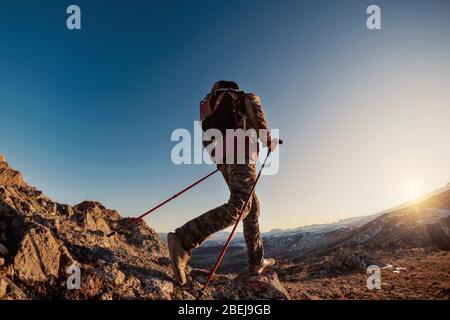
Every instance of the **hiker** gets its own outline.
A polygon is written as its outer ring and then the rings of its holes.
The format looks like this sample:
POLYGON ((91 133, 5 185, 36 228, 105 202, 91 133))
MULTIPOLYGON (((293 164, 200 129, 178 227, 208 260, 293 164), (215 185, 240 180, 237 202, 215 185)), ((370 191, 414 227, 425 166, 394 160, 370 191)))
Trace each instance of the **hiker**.
MULTIPOLYGON (((229 161, 238 159, 236 148, 226 148, 227 144, 223 141, 219 141, 214 152, 210 153, 222 174, 228 186, 230 193, 228 202, 188 222, 168 235, 168 244, 175 281, 181 285, 186 284, 186 266, 193 250, 199 246, 211 235, 235 224, 246 201, 250 196, 251 190, 256 178, 256 162, 258 154, 258 148, 251 148, 251 139, 247 139, 245 147, 245 163, 229 161)), ((201 117, 203 131, 213 127, 223 132, 227 129, 255 129, 255 133, 262 128, 265 136, 258 136, 256 140, 256 146, 259 140, 270 150, 274 149, 278 143, 276 139, 272 141, 262 106, 257 95, 240 91, 238 84, 232 81, 219 81, 214 84, 211 91, 201 103, 201 117)), ((259 228, 258 219, 260 212, 260 204, 257 196, 254 192, 242 216, 245 242, 247 247, 249 269, 250 273, 259 274, 266 268, 274 265, 275 259, 265 259, 262 241, 259 228)))

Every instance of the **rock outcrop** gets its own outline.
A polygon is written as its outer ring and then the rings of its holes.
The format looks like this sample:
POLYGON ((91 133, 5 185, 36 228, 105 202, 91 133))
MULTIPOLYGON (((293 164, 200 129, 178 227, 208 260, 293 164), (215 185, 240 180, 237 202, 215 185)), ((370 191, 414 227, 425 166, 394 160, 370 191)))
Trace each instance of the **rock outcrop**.
MULTIPOLYGON (((105 208, 100 202, 86 201, 74 206, 54 202, 38 190, 30 186, 24 181, 20 172, 13 170, 0 154, 0 299, 193 299, 206 278, 204 273, 192 270, 188 285, 180 288, 173 283, 167 248, 155 231, 141 221, 125 231, 110 237, 106 236, 110 231, 127 222, 128 218, 122 218, 117 211, 105 208)), ((288 295, 274 272, 269 272, 261 276, 236 275, 219 275, 213 280, 205 298, 214 299, 289 299, 288 295)))
POLYGON ((59 275, 64 273, 66 269, 75 262, 71 255, 65 247, 54 238, 50 230, 44 227, 38 227, 28 230, 20 244, 20 247, 13 260, 15 275, 21 282, 30 284, 47 281, 51 283, 58 278, 59 275))

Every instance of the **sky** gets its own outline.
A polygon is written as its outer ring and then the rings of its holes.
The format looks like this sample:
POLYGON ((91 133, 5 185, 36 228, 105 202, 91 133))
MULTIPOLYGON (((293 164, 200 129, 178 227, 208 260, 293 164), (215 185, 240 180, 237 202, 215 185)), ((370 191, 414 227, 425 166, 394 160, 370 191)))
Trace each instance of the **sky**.
MULTIPOLYGON (((194 0, 186 1, 100 1, 96 0, 46 1, 3 0, 0 6, 0 151, 13 167, 21 171, 28 182, 42 190, 55 201, 72 204, 88 199, 96 200, 126 216, 135 217, 215 168, 208 165, 175 165, 171 160, 171 151, 176 143, 170 140, 173 131, 181 127, 193 131, 193 122, 198 119, 198 104, 216 80, 236 80, 245 91, 257 93, 261 98, 270 127, 278 129, 285 143, 280 150, 280 165, 278 174, 262 176, 257 188, 262 207, 260 226, 263 231, 336 221, 343 218, 376 213, 450 183, 450 129, 450 1, 300 1, 232 0, 227 2, 194 0), (372 3, 381 7, 381 30, 368 30, 366 9, 372 3), (81 8, 81 30, 68 30, 66 8, 75 3, 81 8)), ((227 201, 228 191, 222 178, 218 174, 145 219, 158 232, 170 231, 204 212, 227 201)))

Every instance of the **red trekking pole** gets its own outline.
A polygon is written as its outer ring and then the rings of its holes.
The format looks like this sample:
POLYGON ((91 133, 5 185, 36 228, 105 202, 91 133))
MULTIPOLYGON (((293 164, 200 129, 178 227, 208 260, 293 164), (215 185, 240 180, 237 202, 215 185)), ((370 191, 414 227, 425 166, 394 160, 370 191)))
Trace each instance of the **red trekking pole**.
POLYGON ((164 205, 177 197, 195 186, 205 180, 212 175, 216 173, 220 169, 217 169, 185 188, 166 200, 162 202, 146 212, 139 216, 131 220, 127 223, 108 234, 107 237, 110 237, 120 231, 127 228, 136 223, 140 220, 146 216, 164 205))
MULTIPOLYGON (((201 298, 205 294, 205 290, 208 286, 216 272, 228 248, 233 236, 242 217, 245 210, 249 204, 251 198, 254 192, 257 183, 265 166, 266 162, 271 152, 270 148, 265 158, 260 170, 252 187, 249 195, 244 205, 241 209, 237 220, 218 258, 211 272, 208 277, 206 282, 201 290, 199 296, 198 294, 197 300, 201 298)), ((277 143, 281 145, 283 143, 280 139, 277 143)))

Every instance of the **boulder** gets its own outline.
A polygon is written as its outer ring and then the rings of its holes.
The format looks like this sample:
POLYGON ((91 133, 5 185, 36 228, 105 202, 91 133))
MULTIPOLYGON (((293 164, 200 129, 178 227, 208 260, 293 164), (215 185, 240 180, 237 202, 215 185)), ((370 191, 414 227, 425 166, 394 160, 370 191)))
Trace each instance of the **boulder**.
POLYGON ((106 209, 101 203, 94 201, 84 201, 74 206, 74 208, 76 211, 83 212, 88 212, 97 213, 101 214, 102 212, 106 210, 106 209))
POLYGON ((83 227, 87 230, 94 231, 98 230, 97 229, 96 221, 95 221, 90 212, 88 212, 83 215, 82 222, 83 227))
POLYGON ((0 185, 5 186, 14 186, 18 187, 23 186, 26 184, 23 179, 21 173, 10 168, 7 162, 5 161, 3 156, 1 156, 0 163, 0 185))
MULTIPOLYGON (((237 275, 216 274, 211 282, 210 286, 206 291, 205 299, 211 299, 240 300, 290 300, 289 294, 281 283, 276 272, 271 269, 259 275, 245 273, 237 275)), ((194 269, 189 273, 193 280, 191 284, 192 288, 186 288, 190 291, 198 292, 206 281, 209 271, 205 270, 194 269)))
POLYGON ((370 255, 364 252, 353 250, 349 250, 339 249, 335 254, 331 256, 330 260, 325 270, 332 273, 344 273, 361 272, 365 271, 367 262, 371 259, 370 255))
POLYGON ((45 282, 50 282, 58 277, 60 272, 60 268, 64 268, 73 263, 74 261, 67 249, 55 239, 50 230, 44 227, 37 227, 29 230, 25 235, 21 243, 18 251, 14 258, 14 265, 15 275, 22 281, 26 283, 45 282))
POLYGON ((112 231, 111 230, 108 225, 103 218, 98 218, 96 222, 96 224, 97 230, 103 232, 104 234, 108 234, 112 231))
POLYGON ((232 283, 232 291, 236 293, 239 297, 239 299, 258 300, 262 299, 281 300, 289 300, 290 298, 288 293, 280 281, 275 271, 270 270, 260 275, 245 274, 237 276, 232 283))
POLYGON ((94 217, 94 214, 90 212, 87 212, 83 214, 82 221, 83 226, 86 230, 93 231, 100 231, 104 233, 105 234, 107 234, 111 232, 111 230, 108 225, 103 218, 99 217, 94 217))

